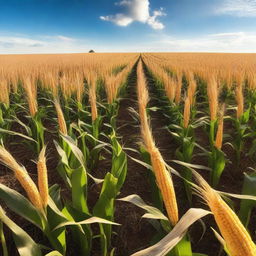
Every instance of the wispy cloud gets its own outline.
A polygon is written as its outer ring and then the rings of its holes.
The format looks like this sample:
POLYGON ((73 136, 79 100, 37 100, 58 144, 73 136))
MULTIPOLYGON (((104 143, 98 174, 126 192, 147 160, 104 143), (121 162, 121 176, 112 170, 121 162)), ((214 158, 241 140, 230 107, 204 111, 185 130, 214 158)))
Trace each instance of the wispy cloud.
POLYGON ((0 47, 2 44, 7 45, 9 46, 7 47, 18 46, 35 47, 42 46, 46 43, 40 40, 36 40, 28 38, 18 37, 12 37, 4 36, 0 36, 0 47))
POLYGON ((224 0, 221 5, 217 8, 216 9, 216 13, 219 14, 224 14, 237 16, 242 17, 255 17, 256 15, 256 0, 224 0))
POLYGON ((73 38, 61 35, 57 35, 59 36, 56 36, 56 38, 62 41, 68 42, 72 42, 76 40, 73 38))
POLYGON ((120 7, 122 10, 122 12, 113 15, 101 16, 100 17, 101 20, 108 21, 112 22, 119 26, 127 26, 136 21, 147 24, 156 30, 160 30, 164 28, 164 24, 158 20, 158 16, 159 17, 167 15, 164 12, 163 7, 158 10, 154 10, 152 16, 150 13, 150 4, 149 0, 123 0, 121 1, 116 3, 116 5, 120 7))
POLYGON ((23 36, 0 36, 0 54, 37 53, 72 53, 87 52, 91 47, 98 52, 104 51, 105 52, 145 52, 150 51, 157 52, 155 51, 184 52, 252 52, 256 53, 256 32, 251 33, 240 31, 237 32, 229 32, 214 34, 210 34, 194 37, 176 37, 162 34, 160 35, 155 33, 142 40, 138 40, 136 44, 120 43, 118 42, 108 45, 103 42, 99 43, 98 41, 94 42, 81 39, 74 38, 71 40, 63 40, 58 35, 54 36, 40 35, 42 36, 34 38, 23 36), (92 47, 89 43, 94 45, 92 47))
POLYGON ((24 36, 0 36, 0 54, 23 53, 57 53, 80 52, 84 52, 88 50, 85 40, 80 40, 73 38, 61 35, 52 36, 46 35, 36 36, 32 37, 23 35, 24 36))
POLYGON ((236 32, 232 32, 228 33, 210 34, 198 37, 188 38, 177 38, 167 35, 162 38, 154 40, 151 40, 151 44, 145 45, 145 51, 164 51, 187 52, 240 52, 256 52, 256 33, 236 32))

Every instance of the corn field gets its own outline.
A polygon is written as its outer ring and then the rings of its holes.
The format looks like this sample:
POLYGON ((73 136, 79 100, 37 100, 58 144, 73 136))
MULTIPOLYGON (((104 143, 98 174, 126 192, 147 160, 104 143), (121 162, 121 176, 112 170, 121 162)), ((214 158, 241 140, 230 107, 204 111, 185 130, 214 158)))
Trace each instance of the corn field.
POLYGON ((0 55, 0 256, 74 256, 115 256, 256 256, 256 250, 256 151, 256 54, 163 53, 95 53, 91 54, 17 55, 0 55))

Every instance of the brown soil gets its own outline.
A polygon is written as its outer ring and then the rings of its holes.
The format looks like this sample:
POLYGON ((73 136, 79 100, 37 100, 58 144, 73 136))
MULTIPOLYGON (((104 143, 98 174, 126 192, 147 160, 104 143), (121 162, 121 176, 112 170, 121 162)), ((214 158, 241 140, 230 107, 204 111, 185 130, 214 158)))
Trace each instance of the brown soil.
MULTIPOLYGON (((113 244, 117 247, 117 251, 116 255, 128 256, 132 253, 149 245, 150 241, 154 234, 154 230, 147 220, 140 218, 145 212, 130 203, 120 202, 117 201, 116 206, 116 221, 121 224, 117 231, 118 234, 114 240, 113 244)), ((121 137, 122 145, 126 148, 133 148, 138 149, 138 144, 140 141, 140 134, 139 123, 134 120, 129 112, 128 108, 132 107, 137 111, 136 78, 136 67, 132 73, 126 96, 120 103, 119 113, 117 119, 117 127, 121 127, 118 131, 118 133, 121 137)), ((148 170, 144 167, 128 157, 128 169, 127 178, 121 192, 119 198, 134 194, 139 195, 146 203, 150 203, 151 200, 150 187, 147 179, 148 175, 148 170)), ((132 157, 141 159, 139 155, 133 152, 127 150, 127 154, 132 157)))

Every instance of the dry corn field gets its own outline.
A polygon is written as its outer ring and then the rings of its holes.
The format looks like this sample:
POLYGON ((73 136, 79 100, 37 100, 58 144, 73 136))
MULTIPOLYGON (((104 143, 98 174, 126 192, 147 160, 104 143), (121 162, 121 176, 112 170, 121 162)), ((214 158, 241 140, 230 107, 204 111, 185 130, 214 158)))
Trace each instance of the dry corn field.
POLYGON ((7 256, 148 256, 256 256, 256 250, 256 139, 256 54, 172 53, 90 53, 86 54, 19 55, 0 55, 0 255, 7 256))

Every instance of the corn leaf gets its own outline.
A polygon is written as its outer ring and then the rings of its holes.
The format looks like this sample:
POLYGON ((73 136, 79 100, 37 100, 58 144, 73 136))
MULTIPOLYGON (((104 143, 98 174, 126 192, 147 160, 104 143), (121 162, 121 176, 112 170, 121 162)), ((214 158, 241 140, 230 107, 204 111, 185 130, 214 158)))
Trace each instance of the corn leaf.
POLYGON ((122 198, 116 200, 127 202, 129 202, 145 210, 147 213, 142 216, 144 218, 157 219, 164 220, 168 221, 168 219, 160 210, 156 208, 146 204, 141 198, 141 197, 136 194, 135 194, 122 198))
POLYGON ((195 222, 201 218, 211 213, 211 212, 204 210, 200 208, 191 208, 186 212, 180 220, 175 226, 171 232, 156 244, 148 248, 135 253, 130 256, 164 256, 169 252, 179 243, 186 233, 187 229, 195 222))
POLYGON ((37 141, 30 137, 18 132, 10 131, 12 130, 7 130, 0 128, 0 132, 3 133, 10 134, 8 135, 18 136, 23 138, 34 142, 37 143, 37 141))
MULTIPOLYGON (((239 217, 244 225, 247 227, 250 219, 252 209, 256 206, 256 202, 255 201, 243 199, 241 202, 240 206, 239 217)), ((245 173, 244 176, 244 180, 242 192, 243 195, 249 195, 256 196, 256 189, 255 191, 256 183, 256 173, 248 174, 245 173)))
POLYGON ((0 219, 13 233, 14 240, 17 247, 18 253, 19 251, 20 256, 36 256, 34 255, 40 256, 42 255, 40 247, 28 234, 15 223, 10 219, 6 216, 1 206, 0 207, 0 219))
POLYGON ((3 223, 4 222, 0 221, 0 240, 2 247, 3 256, 8 256, 8 252, 7 248, 6 241, 3 228, 3 223))
POLYGON ((38 211, 32 204, 29 200, 22 195, 16 191, 2 184, 0 184, 0 198, 5 202, 8 207, 9 208, 16 213, 29 221, 41 229, 43 229, 43 226, 40 215, 38 211))
POLYGON ((72 192, 72 198, 73 206, 79 210, 85 213, 88 213, 87 200, 86 187, 87 189, 87 181, 86 172, 83 166, 73 171, 71 178, 72 192))
POLYGON ((101 218, 97 217, 93 216, 95 217, 91 217, 85 220, 77 222, 73 221, 70 221, 62 223, 53 229, 56 230, 62 227, 67 226, 73 226, 86 225, 95 223, 99 223, 113 225, 120 225, 120 224, 101 218))

